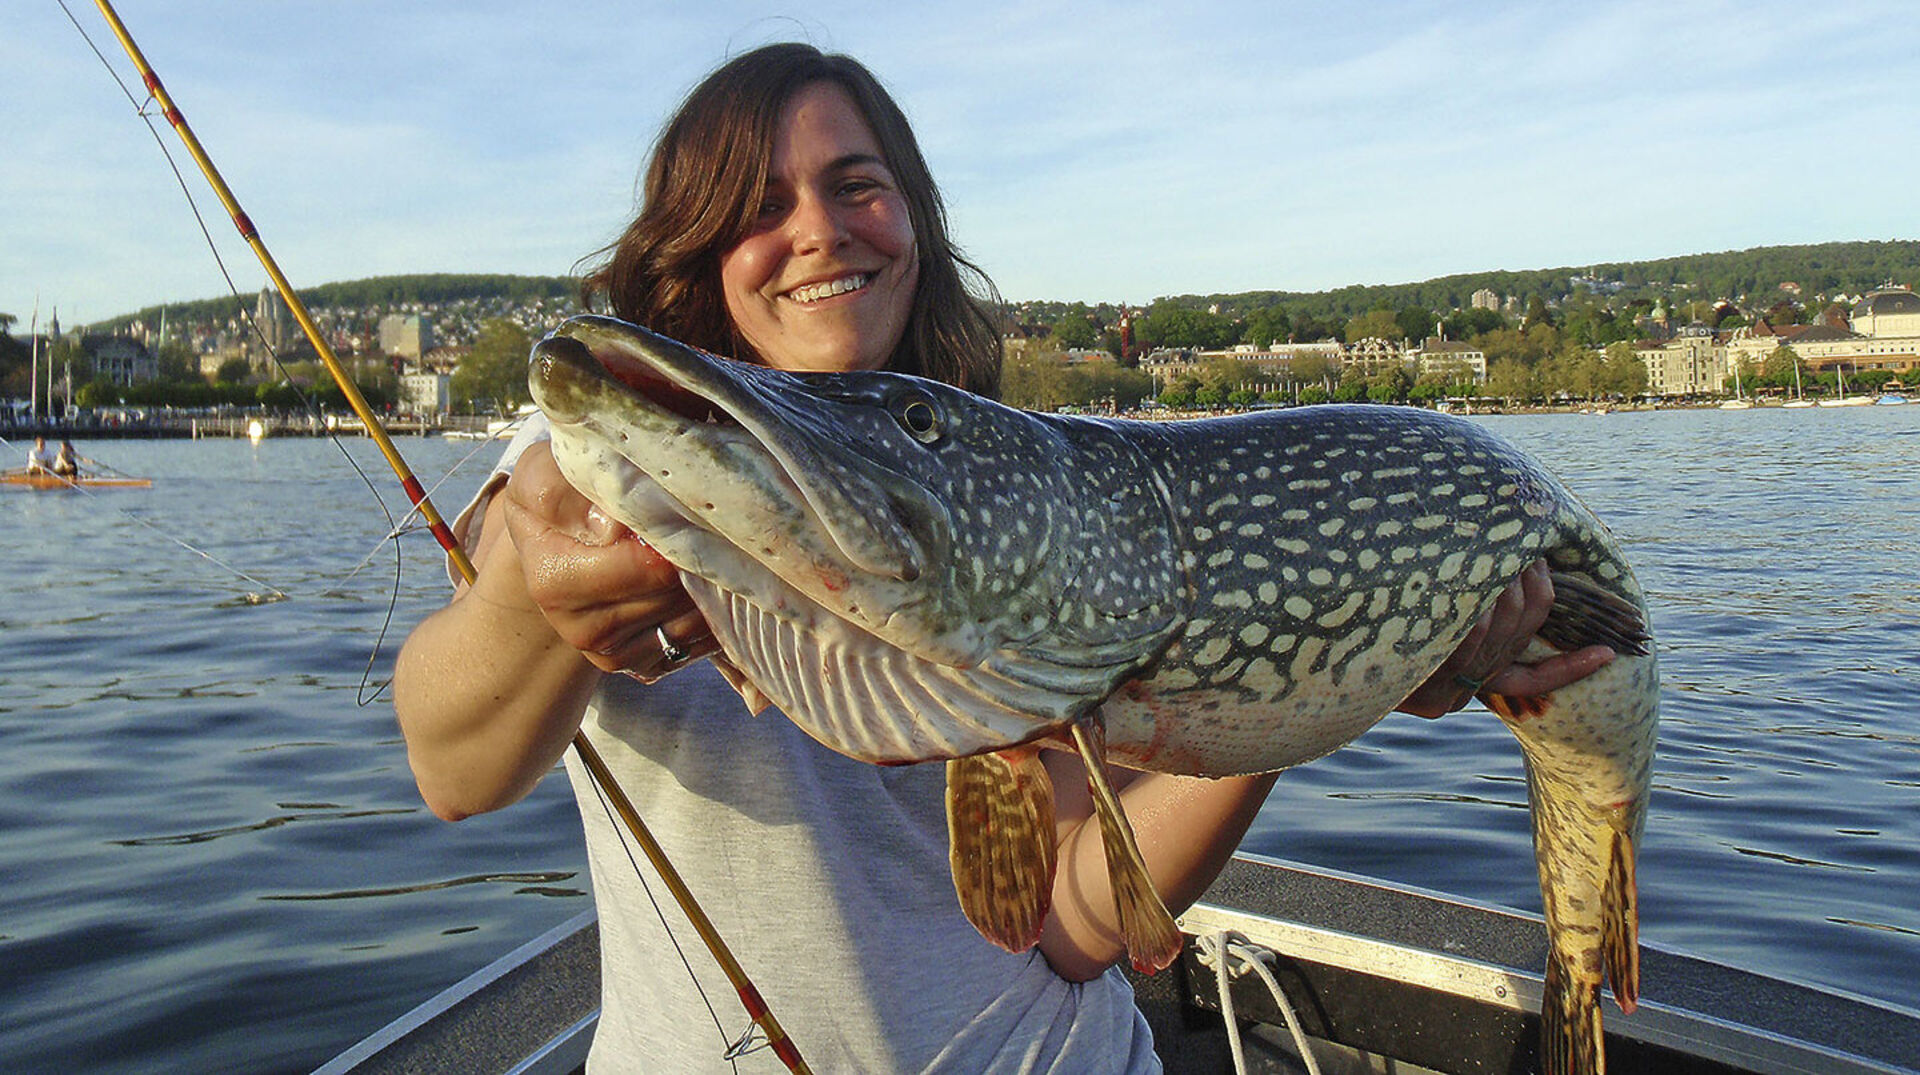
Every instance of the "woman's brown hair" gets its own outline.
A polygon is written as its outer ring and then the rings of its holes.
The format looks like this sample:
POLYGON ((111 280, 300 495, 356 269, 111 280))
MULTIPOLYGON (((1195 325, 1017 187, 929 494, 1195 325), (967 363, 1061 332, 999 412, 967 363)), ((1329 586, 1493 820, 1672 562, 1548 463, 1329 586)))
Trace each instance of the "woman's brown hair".
POLYGON ((768 45, 733 59, 710 74, 689 95, 659 135, 645 174, 641 210, 618 241, 594 255, 600 261, 581 283, 585 303, 703 349, 744 358, 753 354, 727 314, 719 277, 721 256, 749 234, 766 186, 775 133, 786 102, 804 85, 827 80, 846 90, 864 116, 909 207, 919 261, 919 281, 908 326, 887 368, 944 381, 983 395, 998 395, 1001 359, 1000 337, 987 304, 998 303, 990 282, 948 239, 944 205, 904 114, 874 76, 859 62, 802 43, 768 45))

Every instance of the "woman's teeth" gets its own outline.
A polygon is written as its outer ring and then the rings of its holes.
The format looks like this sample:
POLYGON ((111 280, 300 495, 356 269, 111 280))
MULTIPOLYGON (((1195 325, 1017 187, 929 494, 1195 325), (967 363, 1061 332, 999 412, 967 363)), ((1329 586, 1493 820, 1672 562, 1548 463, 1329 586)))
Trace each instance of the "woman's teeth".
POLYGON ((797 288, 788 293, 787 297, 793 301, 804 303, 816 301, 863 288, 873 279, 873 273, 855 275, 824 283, 797 288))

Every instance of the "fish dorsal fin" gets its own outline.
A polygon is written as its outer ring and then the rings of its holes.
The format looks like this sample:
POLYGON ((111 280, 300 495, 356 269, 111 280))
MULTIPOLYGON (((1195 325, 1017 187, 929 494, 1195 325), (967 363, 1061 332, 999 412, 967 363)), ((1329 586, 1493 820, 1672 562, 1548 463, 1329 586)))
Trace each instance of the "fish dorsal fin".
POLYGON ((1594 644, 1605 644, 1620 654, 1642 656, 1648 652, 1645 645, 1651 638, 1641 610, 1624 597, 1575 575, 1556 571, 1551 576, 1555 597, 1547 618, 1538 632, 1539 637, 1563 652, 1570 652, 1594 644))
POLYGON ((1053 785, 1035 746, 1027 745, 999 752, 958 758, 947 763, 947 804, 951 869, 956 892, 965 916, 983 936, 1011 952, 1025 951, 1037 944, 1050 905, 1056 858, 1053 785))
POLYGON ((1104 728, 1095 717, 1074 722, 1072 734, 1086 770, 1095 813, 1100 828, 1122 936, 1132 966, 1141 973, 1153 974, 1171 964, 1183 947, 1182 935, 1155 889, 1129 823, 1105 772, 1104 728))

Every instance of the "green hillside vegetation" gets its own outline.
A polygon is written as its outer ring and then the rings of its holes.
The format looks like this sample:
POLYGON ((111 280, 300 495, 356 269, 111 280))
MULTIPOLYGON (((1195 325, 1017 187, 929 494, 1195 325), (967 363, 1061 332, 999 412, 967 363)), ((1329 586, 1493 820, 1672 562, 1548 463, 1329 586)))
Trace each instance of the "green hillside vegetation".
MULTIPOLYGON (((572 277, 435 273, 389 276, 325 284, 297 290, 302 301, 313 310, 333 307, 358 309, 492 300, 524 304, 543 299, 562 299, 577 296, 578 280, 572 277)), ((163 310, 170 321, 177 323, 221 321, 236 314, 235 298, 227 296, 150 307, 99 323, 95 330, 109 332, 138 321, 157 324, 163 310)), ((250 311, 253 297, 243 296, 250 311)))
MULTIPOLYGON (((1173 406, 1328 400, 1428 401, 1480 392, 1516 401, 1630 396, 1644 388, 1644 371, 1625 344, 1645 335, 1645 316, 1662 310, 1675 325, 1698 321, 1724 331, 1766 318, 1777 324, 1803 323, 1828 311, 1836 298, 1920 277, 1920 241, 1886 241, 1775 247, 1629 263, 1461 274, 1412 284, 1360 285, 1316 293, 1270 291, 1164 297, 1132 313, 1134 354, 1154 348, 1221 350, 1235 345, 1337 339, 1350 343, 1371 337, 1419 341, 1437 333, 1486 353, 1489 382, 1480 388, 1431 375, 1421 382, 1396 369, 1371 378, 1295 369, 1304 385, 1261 385, 1241 362, 1218 359, 1168 387, 1160 399, 1173 406), (1473 295, 1482 288, 1512 302, 1511 312, 1469 308, 1473 295)), ((1050 330, 1040 355, 1024 355, 1009 364, 1008 401, 1035 407, 1098 405, 1146 396, 1152 389, 1143 375, 1122 385, 1081 365, 1050 369, 1046 352, 1085 347, 1120 353, 1118 305, 1032 302, 1014 306, 1014 320, 1050 330)))

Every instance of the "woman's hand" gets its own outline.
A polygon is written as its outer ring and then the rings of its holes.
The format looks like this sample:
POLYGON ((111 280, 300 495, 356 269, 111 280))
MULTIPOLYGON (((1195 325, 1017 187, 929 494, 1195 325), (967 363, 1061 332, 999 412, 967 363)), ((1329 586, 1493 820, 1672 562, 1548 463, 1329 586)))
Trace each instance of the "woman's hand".
POLYGON ((711 632, 680 582, 676 569, 625 526, 610 518, 564 480, 545 441, 526 449, 500 495, 507 528, 519 555, 527 593, 559 638, 604 672, 628 672, 649 681, 719 649, 711 632))
POLYGON ((1611 662, 1616 655, 1608 646, 1597 645, 1554 656, 1534 664, 1515 663, 1546 618, 1555 598, 1549 568, 1543 559, 1530 566, 1505 591, 1454 652, 1431 677, 1401 703, 1398 710, 1432 719, 1461 708, 1482 691, 1517 696, 1540 696, 1583 678, 1611 662))

